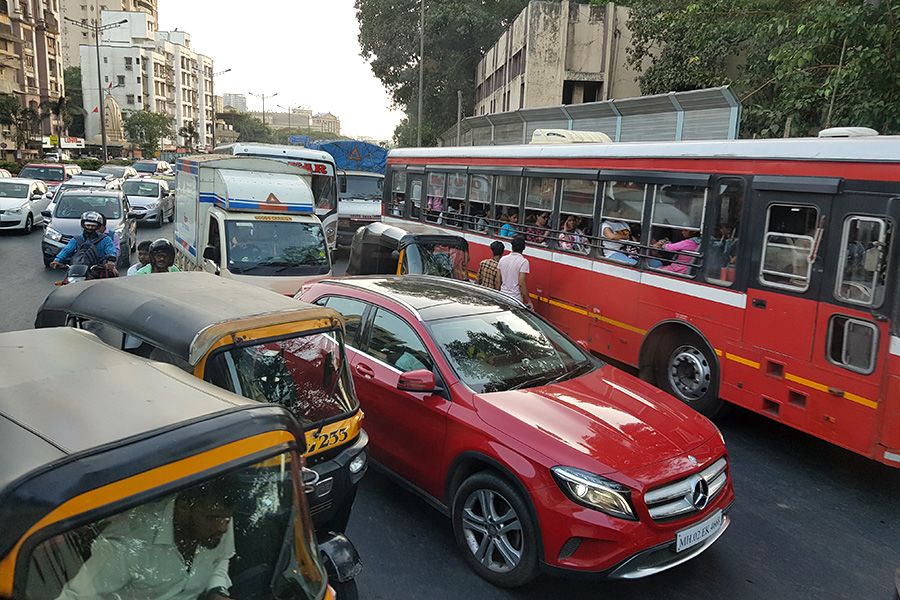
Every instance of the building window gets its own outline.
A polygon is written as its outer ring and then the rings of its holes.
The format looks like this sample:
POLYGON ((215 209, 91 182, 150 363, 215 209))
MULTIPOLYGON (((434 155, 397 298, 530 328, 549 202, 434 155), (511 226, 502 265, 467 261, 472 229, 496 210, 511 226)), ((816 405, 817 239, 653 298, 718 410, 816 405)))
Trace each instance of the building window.
POLYGON ((103 57, 103 60, 104 64, 108 64, 108 57, 103 57))
POLYGON ((135 96, 130 94, 126 96, 126 100, 127 104, 131 104, 131 105, 135 104, 135 96))
POLYGON ((120 85, 124 85, 125 83, 125 78, 123 75, 119 75, 118 77, 117 75, 117 84, 120 85))
POLYGON ((137 78, 137 83, 141 83, 141 78, 139 75, 137 78))
POLYGON ((108 76, 104 76, 104 82, 108 83, 109 82, 109 78, 108 76))

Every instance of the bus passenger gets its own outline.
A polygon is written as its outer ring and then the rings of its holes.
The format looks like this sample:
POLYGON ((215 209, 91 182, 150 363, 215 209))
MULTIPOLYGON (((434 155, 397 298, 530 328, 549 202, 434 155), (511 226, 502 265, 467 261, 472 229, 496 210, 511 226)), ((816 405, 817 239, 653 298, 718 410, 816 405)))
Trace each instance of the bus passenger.
POLYGON ((562 230, 558 237, 558 241, 560 249, 583 254, 587 254, 589 250, 585 245, 586 238, 576 227, 576 217, 570 214, 564 221, 562 230))
MULTIPOLYGON (((668 251, 681 252, 698 252, 700 245, 700 241, 699 232, 695 232, 691 230, 685 229, 681 231, 683 237, 682 241, 674 243, 669 243, 667 239, 660 240, 653 245, 657 248, 668 251)), ((662 270, 682 274, 690 274, 694 257, 686 254, 678 254, 675 261, 665 266, 659 267, 662 270)))
POLYGON ((501 237, 514 237, 518 232, 516 226, 518 222, 518 211, 511 211, 508 215, 508 221, 500 228, 499 235, 501 237))
MULTIPOLYGON (((601 228, 601 233, 602 237, 608 240, 631 240, 631 232, 628 224, 622 221, 608 220, 602 223, 601 228)), ((602 241, 604 257, 631 265, 637 265, 637 260, 627 255, 624 251, 625 245, 620 243, 602 241)))
POLYGON ((535 215, 533 223, 527 228, 525 233, 527 242, 536 245, 547 245, 548 236, 549 212, 540 212, 535 215))

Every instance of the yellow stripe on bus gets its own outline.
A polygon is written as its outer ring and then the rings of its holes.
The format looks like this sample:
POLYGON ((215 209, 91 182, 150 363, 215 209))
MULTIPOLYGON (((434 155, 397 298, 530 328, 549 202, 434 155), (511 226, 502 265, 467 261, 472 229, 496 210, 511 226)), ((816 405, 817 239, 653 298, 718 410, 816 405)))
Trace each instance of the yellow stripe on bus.
POLYGON ((760 363, 740 356, 729 353, 726 353, 726 358, 733 361, 755 369, 760 369, 760 363))
MULTIPOLYGON (((824 393, 830 393, 830 388, 823 384, 810 380, 806 379, 790 373, 785 373, 785 379, 787 380, 824 393)), ((855 403, 874 409, 878 409, 878 404, 875 402, 855 394, 848 392, 844 392, 841 396, 855 403)))

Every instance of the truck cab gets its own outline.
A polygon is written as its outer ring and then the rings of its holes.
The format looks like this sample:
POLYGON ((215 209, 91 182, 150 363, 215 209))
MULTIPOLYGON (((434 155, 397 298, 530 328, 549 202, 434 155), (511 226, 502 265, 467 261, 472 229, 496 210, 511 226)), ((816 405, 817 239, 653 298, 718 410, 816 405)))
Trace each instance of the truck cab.
POLYGON ((349 246, 357 229, 373 222, 381 221, 381 201, 383 194, 384 174, 362 171, 342 171, 339 176, 338 229, 338 235, 337 242, 339 246, 349 246))
POLYGON ((315 214, 313 194, 308 182, 290 165, 270 159, 210 155, 180 160, 177 168, 176 223, 175 236, 179 253, 176 264, 184 270, 204 271, 239 280, 287 295, 294 295, 308 279, 330 275, 331 260, 322 223, 315 214))

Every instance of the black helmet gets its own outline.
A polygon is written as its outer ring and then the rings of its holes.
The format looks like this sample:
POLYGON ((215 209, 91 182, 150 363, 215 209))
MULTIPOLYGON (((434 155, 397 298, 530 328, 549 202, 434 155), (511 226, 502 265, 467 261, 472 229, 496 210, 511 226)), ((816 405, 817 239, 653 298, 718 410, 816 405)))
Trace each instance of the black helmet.
POLYGON ((174 245, 168 240, 164 238, 161 238, 156 240, 150 245, 149 252, 151 259, 156 255, 161 253, 166 255, 174 261, 176 251, 174 245))
POLYGON ((95 211, 94 211, 88 211, 86 212, 82 213, 80 223, 83 230, 86 223, 94 223, 98 229, 106 225, 106 220, 103 214, 95 211))

